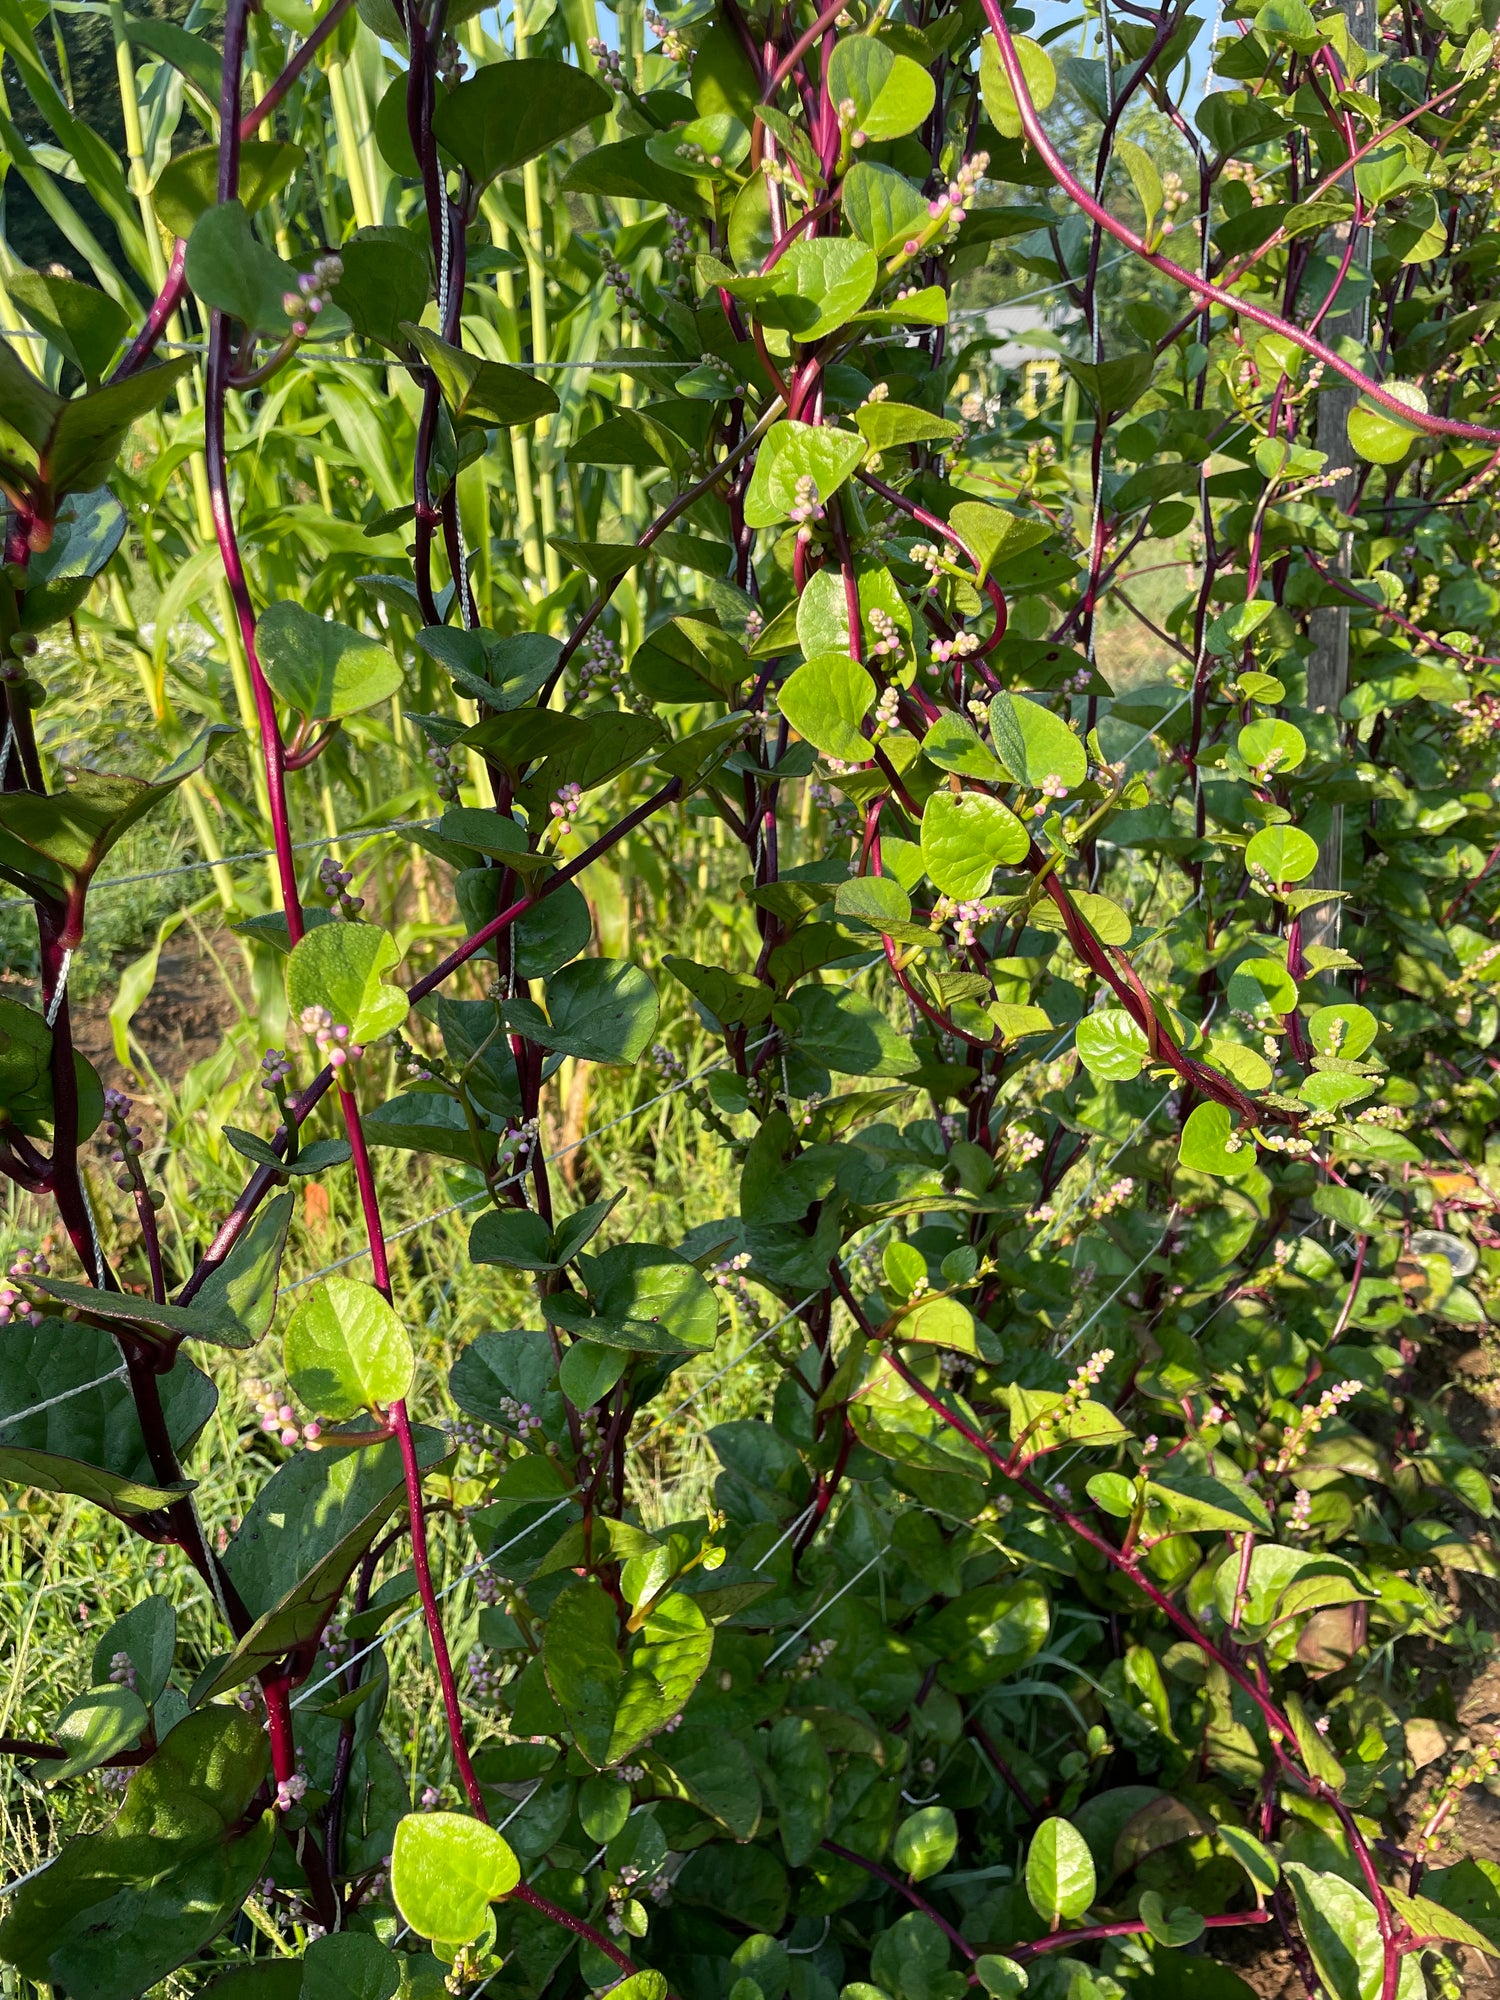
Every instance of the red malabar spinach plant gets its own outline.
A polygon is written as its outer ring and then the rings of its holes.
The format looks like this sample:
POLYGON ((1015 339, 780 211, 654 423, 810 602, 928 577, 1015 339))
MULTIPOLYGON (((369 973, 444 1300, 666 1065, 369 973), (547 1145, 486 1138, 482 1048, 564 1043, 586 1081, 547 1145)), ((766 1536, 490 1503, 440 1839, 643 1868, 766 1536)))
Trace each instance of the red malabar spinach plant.
POLYGON ((0 873, 35 909, 40 992, 0 999, 0 1172, 55 1215, 70 1252, 17 1257, 0 1311, 0 1474, 34 1511, 74 1495, 197 1572, 217 1629, 206 1653, 149 1594, 98 1640, 92 1677, 43 1738, 0 1741, 39 1784, 124 1787, 40 1866, 0 1885, 0 1956, 17 1988, 102 2000, 206 1988, 255 2000, 452 1993, 790 2000, 1234 2000, 1257 1953, 1283 1949, 1311 2000, 1412 2000, 1500 1942, 1500 1870, 1441 1851, 1463 1791, 1493 1776, 1494 1752, 1472 1745, 1409 1807, 1414 1744, 1456 1735, 1452 1688, 1423 1675, 1457 1618, 1437 1572, 1494 1574, 1491 1480, 1437 1394, 1444 1344, 1483 1329, 1496 1268, 1496 568, 1497 43, 1475 0, 1325 9, 1231 0, 1217 21, 1130 0, 1054 27, 998 0, 685 5, 601 39, 591 6, 493 20, 435 0, 339 0, 319 17, 227 0, 220 33, 117 23, 197 88, 210 140, 139 186, 58 96, 22 8, 0 9, 0 39, 155 302, 114 271, 7 279, 47 358, 1 345, 0 873), (134 823, 248 750, 280 899, 241 927, 290 1024, 260 1065, 261 1132, 224 1128, 250 1173, 201 1254, 184 1263, 132 1104, 75 1051, 68 983, 100 865, 134 823), (152 779, 59 768, 37 726, 64 626, 153 533, 139 456, 168 397, 200 396, 198 519, 216 643, 240 671, 242 735, 217 723, 152 779), (308 880, 293 818, 360 718, 420 687, 440 812, 412 830, 446 887, 459 941, 418 974, 332 857, 308 880), (544 1091, 563 1063, 659 1070, 702 1149, 732 1162, 739 1207, 660 1243, 549 1172, 544 1091), (359 367, 372 439, 400 435, 409 499, 381 506, 373 458, 340 487, 386 570, 324 579, 269 556, 276 508, 248 510, 250 443, 320 397, 347 422, 359 367), (411 1154, 446 1162, 474 1213, 468 1257, 525 1281, 529 1308, 462 1349, 444 1400, 419 1386, 424 1333, 398 1312, 382 1190, 411 1154), (638 962, 598 950, 588 887, 628 852, 671 853, 693 822, 711 824, 733 907, 714 963, 647 936, 638 962), (290 1400, 269 1419, 280 1461, 231 1535, 205 1532, 194 1466, 233 1357, 278 1342, 290 1400), (1007 397, 979 297, 992 254, 1045 281, 1064 389, 1007 397), (635 1471, 722 1374, 754 1364, 765 1406, 709 1430, 714 1483, 648 1506, 635 1471), (432 1661, 450 1781, 415 1798, 382 1718, 406 1625, 432 1661), (364 1240, 306 1283, 285 1267, 296 1185, 351 1183, 364 1240), (131 1227, 102 1232, 88 1146, 102 1135, 131 1227), (564 249, 584 330, 564 365, 553 351, 564 249), (716 1054, 690 1076, 657 1030, 690 1021, 716 1054), (338 153, 303 145, 326 88, 338 153))

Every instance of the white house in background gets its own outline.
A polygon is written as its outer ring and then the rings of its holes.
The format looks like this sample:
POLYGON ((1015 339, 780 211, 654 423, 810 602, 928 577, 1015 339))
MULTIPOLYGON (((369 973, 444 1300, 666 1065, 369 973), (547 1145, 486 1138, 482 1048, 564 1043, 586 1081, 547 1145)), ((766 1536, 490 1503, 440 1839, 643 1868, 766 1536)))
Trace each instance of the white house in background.
POLYGON ((1032 416, 1058 392, 1062 371, 1059 357, 1066 327, 1077 318, 1076 309, 1056 294, 1051 299, 986 308, 980 316, 985 332, 997 342, 990 353, 990 367, 1017 376, 1019 385, 1014 400, 1032 416))

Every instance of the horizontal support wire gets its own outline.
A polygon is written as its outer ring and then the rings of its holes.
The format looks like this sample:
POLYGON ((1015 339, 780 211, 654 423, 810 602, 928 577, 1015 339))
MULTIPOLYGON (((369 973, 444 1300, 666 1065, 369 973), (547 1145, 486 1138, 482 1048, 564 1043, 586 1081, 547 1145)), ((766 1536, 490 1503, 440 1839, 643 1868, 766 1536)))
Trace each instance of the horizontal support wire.
MULTIPOLYGON (((163 869, 106 877, 92 884, 91 893, 132 884, 138 884, 196 873, 209 873, 222 866, 232 866, 275 857, 276 848, 263 848, 199 861, 176 864, 163 869)), ((403 820, 362 828, 343 829, 291 844, 291 852, 298 852, 331 846, 341 842, 353 843, 393 832, 431 830, 435 823, 427 820, 403 820)), ((0 899, 0 911, 32 907, 30 897, 0 899)))
POLYGON ((128 1368, 123 1364, 118 1368, 92 1380, 75 1386, 20 1411, 0 1417, 0 1433, 24 1421, 83 1394, 116 1381, 125 1381, 128 1377, 128 1368))

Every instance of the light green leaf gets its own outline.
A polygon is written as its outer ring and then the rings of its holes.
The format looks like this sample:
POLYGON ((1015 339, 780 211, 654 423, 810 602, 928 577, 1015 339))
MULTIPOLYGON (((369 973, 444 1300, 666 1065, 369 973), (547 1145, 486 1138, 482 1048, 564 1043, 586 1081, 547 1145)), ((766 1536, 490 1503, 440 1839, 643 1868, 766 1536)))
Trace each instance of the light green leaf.
POLYGON ((763 529, 788 520, 798 497, 798 482, 804 478, 812 479, 819 503, 825 503, 854 472, 866 453, 864 437, 828 426, 814 426, 784 419, 772 426, 761 444, 745 499, 746 524, 763 529))
POLYGON ((284 1366, 294 1394, 310 1410, 332 1419, 345 1419, 364 1409, 374 1411, 406 1396, 411 1384, 415 1362, 409 1338, 394 1309, 373 1286, 335 1275, 323 1281, 298 1305, 284 1334, 284 1366))
POLYGON ((843 213, 851 228, 878 256, 888 254, 898 246, 921 235, 931 221, 927 199, 915 185, 893 167, 857 160, 849 169, 843 183, 843 213))
POLYGON ((1059 780, 1069 791, 1084 783, 1089 762, 1084 744, 1061 717, 1039 703, 1002 691, 994 696, 990 705, 991 735, 1000 758, 1016 782, 1035 789, 1049 778, 1059 780))
POLYGON ((875 696, 875 682, 867 671, 845 654, 826 653, 806 661, 782 685, 777 694, 778 706, 792 728, 824 755, 849 763, 867 763, 874 753, 860 726, 875 696))
MULTIPOLYGON (((1421 433, 1415 425, 1408 424, 1381 406, 1362 402, 1350 409, 1347 421, 1348 440, 1359 457, 1376 464, 1391 465, 1402 461, 1421 433)), ((1429 406, 1425 394, 1416 384, 1389 379, 1380 386, 1415 412, 1426 414, 1429 406)))
POLYGON ((1280 1867, 1275 1857, 1262 1842, 1246 1830, 1226 1824, 1219 1824, 1215 1830, 1219 1839, 1248 1875, 1258 1895, 1273 1894, 1280 1875, 1280 1867))
POLYGON ((1085 1015, 1078 1023, 1075 1036, 1079 1058, 1092 1076, 1099 1081, 1128 1081, 1139 1075, 1148 1057, 1148 1043, 1144 1032, 1124 1009, 1110 1008, 1085 1015))
POLYGON ((409 1813, 397 1824, 391 1859, 391 1892, 402 1918, 419 1934, 454 1947, 473 1940, 485 1930, 491 1903, 511 1893, 522 1877, 515 1853, 499 1833, 475 1819, 453 1812, 409 1813))
POLYGON ((961 901, 981 897, 989 890, 995 867, 1019 864, 1030 849, 1030 835, 1009 808, 985 794, 968 790, 956 795, 945 787, 933 792, 924 809, 921 828, 921 853, 932 881, 941 892, 961 901))
POLYGON ((347 1025, 352 1043, 361 1046, 399 1027, 409 1011, 405 992, 382 981, 381 975, 396 966, 402 954, 390 933, 370 924, 334 922, 309 930, 288 957, 285 974, 288 1010, 298 1021, 306 1008, 327 1008, 335 1024, 347 1025))
POLYGON ((1320 1055, 1335 1056, 1347 1060, 1359 1059, 1370 1048, 1378 1032, 1379 1024, 1374 1014, 1364 1006, 1351 1002, 1338 1002, 1315 1009, 1309 1019, 1308 1030, 1314 1047, 1320 1055))
MULTIPOLYGON (((984 108, 991 121, 1004 138, 1018 138, 1023 134, 1020 111, 993 34, 986 33, 981 43, 980 82, 984 108)), ((1056 71, 1048 54, 1038 43, 1026 36, 1012 36, 1027 94, 1038 111, 1046 110, 1056 91, 1056 71)))
POLYGON ((1239 731, 1236 746, 1240 758, 1253 770, 1263 771, 1268 779, 1274 780, 1297 768, 1305 759, 1306 742, 1302 732, 1293 724, 1271 717, 1260 717, 1239 731))
POLYGON ((934 79, 924 67, 871 36, 845 35, 838 39, 829 64, 828 89, 835 104, 851 99, 855 108, 855 128, 873 143, 900 138, 916 129, 931 113, 935 99, 934 79))
POLYGON ((1317 866, 1318 846, 1304 831, 1287 825, 1273 825, 1264 828, 1253 836, 1247 844, 1245 857, 1247 868, 1263 870, 1277 885, 1303 880, 1317 866))
POLYGON ((1181 1165, 1193 1171, 1229 1178, 1239 1177, 1256 1164, 1255 1146, 1248 1136, 1236 1134, 1228 1107, 1215 1103, 1200 1103, 1190 1112, 1182 1131, 1179 1152, 1181 1165))
POLYGON ((1096 1890, 1095 1869, 1090 1850, 1082 1835, 1066 1820, 1054 1817, 1045 1820, 1033 1837, 1026 1859, 1025 1884, 1030 1903, 1049 1929, 1056 1929, 1064 1921, 1080 1918, 1092 1904, 1096 1890))
POLYGON ((892 1840, 892 1857, 897 1868, 913 1882, 919 1882, 941 1873, 952 1858, 957 1845, 958 1831, 954 1815, 947 1807, 924 1807, 908 1815, 897 1828, 892 1840))

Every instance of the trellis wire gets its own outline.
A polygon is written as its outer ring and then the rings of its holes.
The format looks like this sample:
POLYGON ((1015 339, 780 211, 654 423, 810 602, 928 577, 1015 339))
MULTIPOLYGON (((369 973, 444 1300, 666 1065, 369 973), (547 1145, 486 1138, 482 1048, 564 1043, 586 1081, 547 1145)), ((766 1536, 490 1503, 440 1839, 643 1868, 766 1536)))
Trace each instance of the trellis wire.
MULTIPOLYGON (((210 872, 221 866, 231 866, 275 857, 276 848, 263 848, 207 860, 176 864, 166 868, 103 878, 91 886, 93 893, 122 886, 157 881, 188 874, 210 872)), ((343 829, 291 844, 291 852, 297 852, 334 845, 342 841, 354 842, 392 832, 432 829, 434 822, 423 820, 404 820, 379 824, 371 827, 343 829)), ((0 900, 0 911, 31 907, 31 898, 21 897, 0 900)))

